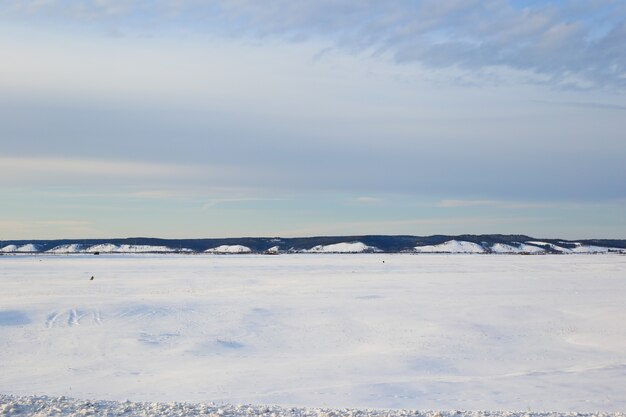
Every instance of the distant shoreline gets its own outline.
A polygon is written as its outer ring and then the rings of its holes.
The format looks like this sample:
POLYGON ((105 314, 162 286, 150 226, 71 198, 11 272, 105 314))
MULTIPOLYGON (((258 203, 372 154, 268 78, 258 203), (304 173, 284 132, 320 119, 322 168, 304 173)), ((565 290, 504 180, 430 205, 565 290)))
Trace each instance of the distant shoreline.
POLYGON ((101 254, 108 253, 172 253, 249 254, 326 253, 461 253, 488 254, 520 254, 524 255, 586 253, 626 253, 626 239, 593 239, 567 240, 555 238, 536 238, 524 235, 463 235, 403 236, 381 235, 302 237, 296 238, 258 237, 190 239, 130 238, 96 239, 16 240, 0 240, 0 254, 31 253, 67 254, 74 253, 101 254))

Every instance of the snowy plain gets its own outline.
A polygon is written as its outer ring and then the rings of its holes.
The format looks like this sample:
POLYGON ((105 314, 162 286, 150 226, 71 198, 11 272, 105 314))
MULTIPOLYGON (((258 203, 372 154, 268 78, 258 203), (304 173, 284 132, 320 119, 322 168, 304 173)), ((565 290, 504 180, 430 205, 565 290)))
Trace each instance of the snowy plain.
POLYGON ((293 406, 439 410, 487 410, 583 412, 626 410, 626 255, 548 255, 538 256, 492 255, 310 254, 278 255, 81 255, 20 255, 0 257, 0 394, 68 396, 80 399, 163 402, 176 401, 293 406))

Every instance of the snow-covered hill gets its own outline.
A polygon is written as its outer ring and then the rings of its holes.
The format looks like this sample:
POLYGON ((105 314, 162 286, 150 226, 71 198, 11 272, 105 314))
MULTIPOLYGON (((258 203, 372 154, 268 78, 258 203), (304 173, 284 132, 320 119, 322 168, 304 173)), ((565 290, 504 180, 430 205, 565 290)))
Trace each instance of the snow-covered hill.
POLYGON ((480 245, 476 243, 464 241, 451 240, 437 245, 432 245, 418 246, 414 248, 415 252, 422 253, 486 253, 485 249, 480 245))
POLYGON ((527 241, 526 243, 537 246, 541 246, 558 253, 571 253, 572 251, 568 248, 560 246, 555 244, 542 241, 527 241))
POLYGON ((165 246, 141 245, 132 245, 128 244, 118 245, 108 243, 86 247, 81 244, 70 244, 60 245, 46 251, 46 253, 57 254, 84 253, 88 253, 92 254, 97 253, 162 253, 185 252, 192 251, 189 249, 175 249, 165 246))
POLYGON ((49 253, 64 254, 71 253, 79 253, 84 252, 83 247, 83 245, 79 244, 64 244, 66 245, 61 245, 57 246, 45 252, 49 253))
POLYGON ((613 251, 614 252, 618 252, 623 251, 623 249, 604 247, 592 245, 584 245, 579 243, 575 243, 575 247, 569 250, 573 253, 605 253, 613 251))
POLYGON ((19 246, 12 244, 10 244, 0 249, 0 252, 7 253, 31 253, 38 252, 39 250, 38 246, 33 244, 26 244, 19 246))
POLYGON ((0 247, 0 252, 5 253, 12 253, 17 251, 18 247, 17 245, 11 244, 9 245, 7 245, 1 248, 0 247))
POLYGON ((4 241, 0 243, 0 254, 25 254, 42 253, 57 255, 81 253, 86 254, 100 253, 105 254, 133 253, 140 254, 158 253, 237 254, 257 253, 262 254, 297 253, 403 253, 490 254, 569 254, 626 253, 626 240, 591 240, 569 241, 558 239, 536 239, 522 235, 507 235, 417 236, 349 236, 289 238, 235 238, 213 239, 171 239, 143 238, 67 240, 4 241))
POLYGON ((497 244, 492 245, 490 249, 492 253, 520 254, 524 253, 531 254, 545 253, 546 250, 538 246, 520 243, 513 245, 504 244, 500 243, 495 243, 497 244))
POLYGON ((217 247, 208 249, 205 251, 206 253, 221 254, 238 254, 249 253, 252 251, 249 247, 241 245, 222 245, 217 247))
POLYGON ((176 252, 176 250, 165 246, 137 245, 133 245, 125 244, 121 245, 107 244, 101 245, 95 245, 90 247, 85 251, 88 253, 100 252, 105 253, 159 253, 176 252))
POLYGON ((361 242, 344 242, 340 243, 327 245, 318 245, 311 248, 302 252, 309 253, 354 253, 373 252, 377 252, 381 251, 378 248, 366 245, 361 242))

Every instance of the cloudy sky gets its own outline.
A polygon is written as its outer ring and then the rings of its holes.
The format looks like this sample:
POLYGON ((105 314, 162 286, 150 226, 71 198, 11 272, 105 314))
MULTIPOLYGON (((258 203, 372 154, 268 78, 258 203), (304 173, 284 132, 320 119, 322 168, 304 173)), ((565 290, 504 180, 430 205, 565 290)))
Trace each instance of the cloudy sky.
POLYGON ((408 234, 521 233, 541 237, 584 238, 626 238, 626 2, 619 0, 406 0, 400 1, 336 0, 305 1, 269 0, 2 0, 0 12, 0 239, 151 236, 159 237, 294 236, 350 234, 408 234))

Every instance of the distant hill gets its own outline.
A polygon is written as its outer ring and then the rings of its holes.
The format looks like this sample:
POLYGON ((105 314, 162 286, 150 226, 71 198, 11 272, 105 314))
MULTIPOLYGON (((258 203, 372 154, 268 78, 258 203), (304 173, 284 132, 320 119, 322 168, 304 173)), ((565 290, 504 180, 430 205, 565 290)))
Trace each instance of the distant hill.
POLYGON ((191 239, 168 239, 137 237, 127 238, 95 239, 23 240, 0 240, 0 254, 39 253, 61 254, 78 253, 195 253, 234 254, 266 253, 270 254, 291 253, 363 253, 371 252, 394 253, 431 253, 536 254, 599 253, 626 253, 626 239, 587 239, 574 241, 550 238, 538 238, 522 235, 509 235, 490 234, 486 235, 434 235, 430 236, 390 235, 334 236, 289 238, 255 237, 191 239))

